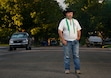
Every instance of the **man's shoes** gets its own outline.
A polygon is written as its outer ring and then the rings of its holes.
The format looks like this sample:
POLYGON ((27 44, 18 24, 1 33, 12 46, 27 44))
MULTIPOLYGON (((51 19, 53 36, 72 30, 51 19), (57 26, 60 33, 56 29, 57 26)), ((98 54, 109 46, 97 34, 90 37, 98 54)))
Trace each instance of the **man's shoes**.
POLYGON ((76 70, 75 73, 77 74, 81 74, 80 70, 76 70))
POLYGON ((65 74, 70 74, 70 70, 65 70, 65 74))

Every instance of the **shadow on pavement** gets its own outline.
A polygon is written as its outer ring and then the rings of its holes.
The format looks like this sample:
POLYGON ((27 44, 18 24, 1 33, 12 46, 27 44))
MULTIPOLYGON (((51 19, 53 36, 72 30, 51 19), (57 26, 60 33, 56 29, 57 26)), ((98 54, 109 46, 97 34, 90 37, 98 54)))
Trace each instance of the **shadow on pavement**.
POLYGON ((76 77, 76 78, 80 78, 80 75, 76 74, 75 73, 76 77))

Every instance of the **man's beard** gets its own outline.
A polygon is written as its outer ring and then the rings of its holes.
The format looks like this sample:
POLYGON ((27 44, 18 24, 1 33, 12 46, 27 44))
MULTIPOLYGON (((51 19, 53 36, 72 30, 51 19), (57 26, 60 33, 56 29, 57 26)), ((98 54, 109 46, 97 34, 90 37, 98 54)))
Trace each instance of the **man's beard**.
POLYGON ((66 17, 69 19, 70 19, 74 18, 71 16, 66 17))

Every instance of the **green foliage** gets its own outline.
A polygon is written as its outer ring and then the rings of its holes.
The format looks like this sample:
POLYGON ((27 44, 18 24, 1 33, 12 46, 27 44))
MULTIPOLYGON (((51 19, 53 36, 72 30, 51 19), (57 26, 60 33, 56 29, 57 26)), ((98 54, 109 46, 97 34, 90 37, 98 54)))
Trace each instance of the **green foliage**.
POLYGON ((109 36, 111 37, 110 33, 111 33, 111 11, 110 7, 111 9, 111 1, 109 0, 104 1, 103 3, 99 3, 98 0, 66 0, 66 2, 69 6, 69 7, 74 9, 75 11, 76 9, 75 18, 77 18, 79 20, 81 25, 83 29, 83 36, 87 36, 87 33, 90 32, 98 31, 103 32, 105 36, 109 36))
POLYGON ((1 36, 7 36, 11 34, 12 33, 8 34, 7 35, 4 31, 3 33, 4 28, 6 31, 6 28, 8 32, 13 32, 9 30, 12 30, 16 32, 17 31, 21 31, 22 29, 26 29, 25 30, 33 35, 37 35, 39 37, 38 35, 40 35, 40 37, 45 37, 43 38, 47 37, 47 38, 53 35, 57 35, 58 34, 54 32, 57 31, 57 25, 62 16, 61 10, 58 4, 55 0, 46 0, 48 1, 40 0, 0 0, 0 18, 1 16, 0 20, 1 20, 0 22, 1 36))
MULTIPOLYGON (((54 0, 46 0, 48 1, 42 0, 0 0, 0 33, 1 37, 5 37, 10 36, 13 32, 20 31, 23 29, 30 33, 38 39, 38 40, 45 39, 52 37, 58 37, 57 30, 58 25, 59 21, 63 18, 62 10, 59 6, 57 2, 54 0)), ((69 7, 74 9, 75 11, 76 9, 75 18, 77 18, 79 20, 81 25, 83 29, 83 37, 88 35, 86 34, 91 31, 100 31, 104 32, 105 36, 109 36, 111 32, 111 8, 111 1, 109 0, 105 1, 101 4, 96 0, 67 0, 65 1, 69 7)))

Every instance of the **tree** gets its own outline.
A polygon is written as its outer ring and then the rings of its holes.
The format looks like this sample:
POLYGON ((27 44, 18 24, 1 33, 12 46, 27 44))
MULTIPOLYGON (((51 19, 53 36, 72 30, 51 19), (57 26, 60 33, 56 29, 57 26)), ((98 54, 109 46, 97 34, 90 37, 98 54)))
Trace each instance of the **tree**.
POLYGON ((58 37, 57 30, 58 23, 62 16, 62 11, 58 4, 55 0, 46 0, 48 1, 40 0, 21 0, 23 1, 19 0, 0 0, 0 14, 1 18, 0 25, 0 29, 2 34, 4 33, 3 30, 7 30, 11 33, 10 34, 7 32, 8 34, 5 33, 5 36, 11 35, 13 32, 20 31, 23 29, 30 33, 34 36, 38 38, 39 39, 41 39, 46 38, 46 39, 50 37, 58 37))
POLYGON ((66 0, 66 3, 69 4, 69 7, 74 9, 76 10, 76 14, 75 14, 77 19, 79 20, 83 29, 83 36, 87 36, 87 33, 93 31, 93 32, 96 31, 104 32, 105 35, 109 36, 107 35, 108 33, 109 31, 110 33, 110 29, 107 28, 111 28, 108 26, 111 26, 110 22, 111 12, 110 8, 107 7, 110 5, 111 5, 111 3, 106 1, 102 2, 104 3, 99 3, 98 0, 66 0), (110 9, 110 13, 109 11, 110 9))
POLYGON ((49 0, 45 1, 44 0, 40 0, 39 2, 38 0, 36 7, 40 7, 36 9, 36 13, 34 14, 36 14, 34 18, 36 18, 34 20, 36 21, 37 19, 37 21, 35 25, 36 25, 34 29, 32 30, 37 31, 39 32, 34 32, 36 33, 34 34, 41 36, 43 38, 44 37, 46 39, 52 37, 57 37, 58 36, 57 31, 57 29, 58 23, 62 16, 62 8, 61 10, 57 2, 53 0, 49 0), (39 31, 38 30, 39 28, 39 31))

